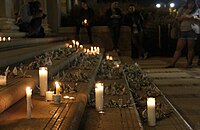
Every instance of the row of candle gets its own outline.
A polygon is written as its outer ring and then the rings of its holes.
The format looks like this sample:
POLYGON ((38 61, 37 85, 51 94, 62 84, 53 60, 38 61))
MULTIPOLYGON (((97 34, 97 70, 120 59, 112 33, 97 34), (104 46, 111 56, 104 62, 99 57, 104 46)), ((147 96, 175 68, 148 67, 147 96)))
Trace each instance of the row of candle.
POLYGON ((8 38, 4 37, 0 37, 0 42, 3 41, 3 42, 7 41, 11 41, 11 37, 6 37, 8 38))
MULTIPOLYGON (((103 98, 104 87, 103 83, 96 83, 95 86, 95 102, 96 110, 99 112, 103 111, 103 101, 104 103, 103 98)), ((147 99, 147 109, 148 125, 150 126, 154 126, 156 125, 156 121, 155 106, 155 98, 150 97, 148 98, 147 99)))
POLYGON ((112 61, 113 59, 113 57, 108 55, 106 56, 106 60, 112 61))
POLYGON ((98 47, 93 47, 93 46, 89 49, 84 49, 84 53, 86 54, 97 55, 95 54, 100 54, 100 48, 98 47))

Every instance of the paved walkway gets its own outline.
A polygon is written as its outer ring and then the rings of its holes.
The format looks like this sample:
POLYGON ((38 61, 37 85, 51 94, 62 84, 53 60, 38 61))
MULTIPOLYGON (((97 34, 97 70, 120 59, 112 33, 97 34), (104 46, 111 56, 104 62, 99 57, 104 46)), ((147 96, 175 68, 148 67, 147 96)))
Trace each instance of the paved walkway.
POLYGON ((197 64, 197 59, 194 60, 194 63, 193 68, 187 69, 184 67, 186 64, 186 60, 185 58, 181 58, 177 64, 177 68, 165 69, 164 67, 168 64, 170 63, 170 58, 150 58, 146 60, 137 60, 137 61, 141 67, 148 75, 154 79, 154 82, 157 86, 164 94, 177 110, 193 129, 198 130, 200 129, 200 66, 195 65, 196 62, 197 64))

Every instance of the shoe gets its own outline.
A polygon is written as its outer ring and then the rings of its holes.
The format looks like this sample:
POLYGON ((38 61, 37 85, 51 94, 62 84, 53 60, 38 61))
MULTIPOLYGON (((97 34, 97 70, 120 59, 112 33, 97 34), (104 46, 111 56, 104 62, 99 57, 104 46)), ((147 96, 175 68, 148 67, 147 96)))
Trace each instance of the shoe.
POLYGON ((164 68, 175 68, 175 65, 169 65, 164 68))
POLYGON ((145 52, 144 55, 144 59, 147 59, 148 57, 148 52, 145 52))
POLYGON ((192 64, 188 64, 187 66, 186 64, 186 68, 192 68, 192 64))
POLYGON ((139 56, 139 59, 142 60, 144 58, 141 56, 139 56))

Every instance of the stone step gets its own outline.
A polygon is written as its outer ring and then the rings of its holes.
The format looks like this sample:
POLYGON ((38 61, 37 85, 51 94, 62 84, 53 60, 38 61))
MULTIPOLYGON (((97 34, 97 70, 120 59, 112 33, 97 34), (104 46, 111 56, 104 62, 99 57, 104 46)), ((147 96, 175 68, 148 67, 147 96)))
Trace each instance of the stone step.
POLYGON ((53 50, 58 48, 65 47, 65 45, 66 41, 61 41, 63 42, 55 42, 42 45, 29 47, 17 49, 6 51, 0 52, 0 67, 5 67, 9 65, 15 64, 19 62, 21 62, 27 59, 34 58, 34 57, 42 54, 47 51, 53 50))
POLYGON ((66 41, 67 39, 67 37, 50 37, 48 38, 23 38, 11 39, 11 41, 4 41, 6 42, 1 41, 0 44, 1 42, 0 47, 0 51, 3 52, 1 51, 6 51, 16 49, 28 47, 40 46, 38 45, 53 43, 53 42, 66 41))
MULTIPOLYGON (((78 129, 79 123, 83 114, 87 101, 88 95, 94 85, 94 81, 97 73, 97 71, 103 55, 100 55, 100 58, 98 62, 93 69, 91 69, 88 75, 89 77, 89 82, 85 83, 78 83, 78 92, 70 95, 76 98, 73 100, 63 99, 62 97, 62 101, 61 104, 57 105, 52 102, 46 102, 44 101, 44 97, 41 97, 37 94, 33 94, 33 98, 32 103, 33 101, 32 119, 28 120, 27 118, 26 120, 26 103, 25 99, 22 100, 13 106, 13 107, 1 114, 0 119, 0 129, 4 130, 9 129, 15 128, 16 130, 27 129, 50 129, 48 128, 55 129, 60 129, 62 130, 67 129, 71 129, 73 130, 78 129), (9 119, 7 120, 4 119, 9 119)), ((70 68, 69 71, 73 71, 70 68)))

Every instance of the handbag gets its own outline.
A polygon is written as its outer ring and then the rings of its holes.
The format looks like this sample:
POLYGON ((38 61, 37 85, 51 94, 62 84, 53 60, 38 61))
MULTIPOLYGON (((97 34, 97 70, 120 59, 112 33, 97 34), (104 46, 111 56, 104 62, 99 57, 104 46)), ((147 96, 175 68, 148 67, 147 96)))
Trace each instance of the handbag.
POLYGON ((178 20, 175 20, 172 25, 171 32, 170 30, 170 35, 171 39, 178 39, 179 34, 180 30, 180 24, 178 20))

